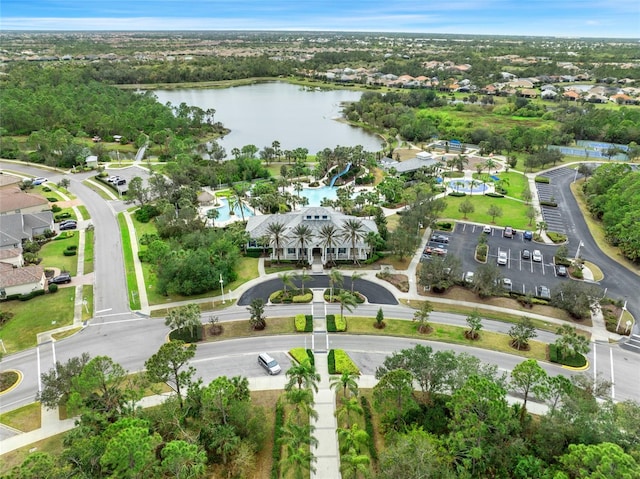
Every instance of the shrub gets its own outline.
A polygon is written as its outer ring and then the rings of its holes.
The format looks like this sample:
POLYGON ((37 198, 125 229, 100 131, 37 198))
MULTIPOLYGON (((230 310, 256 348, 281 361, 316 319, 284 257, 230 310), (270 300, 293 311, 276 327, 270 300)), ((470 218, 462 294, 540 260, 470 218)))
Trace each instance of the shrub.
POLYGON ((557 202, 549 201, 545 200, 541 200, 540 203, 541 206, 556 207, 558 206, 557 202))
POLYGON ((538 183, 542 183, 549 184, 550 182, 550 178, 542 176, 536 176, 535 178, 535 182, 538 183))
POLYGON ((365 429, 369 437, 367 443, 370 457, 374 462, 378 461, 377 451, 374 438, 375 438, 375 433, 373 424, 371 408, 370 404, 368 400, 365 396, 361 396, 360 400, 363 411, 364 418, 365 422, 365 429))
POLYGON ((67 249, 63 251, 63 255, 66 256, 74 256, 78 253, 77 252, 76 250, 69 250, 67 249))
POLYGON ((336 317, 335 321, 336 331, 341 332, 346 331, 347 327, 347 323, 346 319, 343 315, 339 315, 341 316, 336 317))
POLYGON ((246 257, 255 258, 260 258, 262 255, 263 250, 260 248, 261 249, 256 248, 252 248, 246 250, 245 255, 246 257))
POLYGON ((292 302, 295 303, 307 303, 311 302, 313 298, 313 294, 311 293, 305 293, 307 294, 293 296, 292 302))
POLYGON ((43 290, 39 290, 33 291, 27 294, 20 295, 19 294, 17 299, 21 301, 27 301, 37 296, 40 296, 45 294, 44 288, 43 290))
POLYGON ((202 327, 198 327, 194 329, 194 334, 192 334, 191 328, 181 328, 173 330, 169 333, 169 340, 181 340, 187 343, 192 343, 201 341, 203 332, 202 327))
POLYGON ((281 290, 280 290, 273 292, 269 297, 269 301, 272 303, 281 303, 282 301, 282 295, 283 291, 281 290))
POLYGON ((451 231, 453 228, 453 223, 449 222, 440 222, 436 224, 437 228, 437 229, 445 231, 451 231))
POLYGON ((315 357, 312 350, 311 349, 307 349, 306 352, 312 366, 315 366, 315 357))
POLYGON ((76 251, 78 247, 77 245, 70 245, 68 246, 67 246, 66 250, 72 251, 76 251))
POLYGON ((489 192, 490 193, 485 193, 485 196, 496 198, 504 198, 504 194, 499 193, 489 192))
MULTIPOLYGON (((58 201, 58 199, 54 197, 48 197, 46 198, 49 202, 54 203, 58 201)), ((52 205, 52 209, 53 211, 53 207, 58 205, 52 205)), ((58 211, 60 211, 59 209, 58 211)))
POLYGON ((334 360, 335 374, 342 374, 343 372, 347 372, 358 375, 361 373, 359 369, 345 351, 341 349, 334 349, 334 360))
POLYGON ((584 367, 587 363, 586 358, 580 354, 576 354, 562 358, 555 344, 549 344, 549 355, 550 361, 556 363, 572 367, 578 367, 576 368, 584 367))
POLYGON ((294 321, 295 331, 300 332, 304 331, 304 328, 306 324, 305 314, 298 314, 294 317, 294 321))
POLYGON ((456 197, 462 197, 466 196, 466 193, 462 192, 451 192, 447 195, 449 196, 456 197))
POLYGON ((298 348, 294 348, 290 350, 289 349, 289 354, 299 363, 301 363, 307 359, 308 359, 308 357, 307 350, 303 348, 299 347, 298 348))
POLYGON ((337 316, 329 313, 326 317, 327 332, 340 332, 346 330, 346 320, 341 316, 338 318, 335 317, 337 316))
POLYGON ((567 240, 567 236, 563 234, 555 232, 549 231, 548 230, 547 235, 553 242, 554 243, 562 243, 566 241, 567 240))
MULTIPOLYGON (((63 213, 62 213, 55 215, 55 221, 58 222, 61 220, 68 219, 72 217, 70 212, 65 212, 63 213)), ((58 205, 53 205, 56 206, 58 205)))
POLYGON ((0 326, 4 325, 7 322, 14 316, 14 313, 13 312, 5 311, 0 311, 0 326))
POLYGON ((51 192, 51 188, 47 186, 43 186, 42 189, 43 192, 51 192))
POLYGON ((48 285, 48 289, 49 293, 56 293, 58 290, 58 285, 54 283, 48 285))
POLYGON ((328 370, 329 374, 336 374, 335 361, 335 353, 333 349, 330 349, 328 355, 327 359, 328 361, 328 370))
POLYGON ((153 218, 160 214, 160 211, 155 205, 145 204, 135 211, 134 216, 136 220, 142 223, 147 223, 153 218))

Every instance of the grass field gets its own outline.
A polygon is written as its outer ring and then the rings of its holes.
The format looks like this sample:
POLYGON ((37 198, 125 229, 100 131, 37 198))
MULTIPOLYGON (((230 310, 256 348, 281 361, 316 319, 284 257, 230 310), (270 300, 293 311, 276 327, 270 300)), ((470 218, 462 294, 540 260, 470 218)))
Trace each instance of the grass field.
POLYGON ((32 403, 6 413, 0 414, 0 423, 4 424, 23 432, 27 432, 32 431, 41 427, 41 406, 39 402, 32 403))
POLYGON ((93 317, 94 304, 93 285, 83 285, 83 298, 86 302, 87 305, 83 304, 82 313, 82 320, 84 321, 88 320, 93 317))
POLYGON ((14 317, 0 328, 0 335, 8 354, 36 346, 37 340, 37 334, 46 331, 73 323, 75 288, 70 288, 61 288, 55 293, 35 297, 27 301, 21 301, 15 300, 2 303, 2 309, 13 313, 14 317))
POLYGON ((133 252, 131 247, 130 234, 126 221, 124 217, 124 213, 120 213, 117 217, 120 229, 122 239, 124 262, 130 306, 133 311, 141 308, 140 304, 139 293, 136 274, 134 266, 133 252))
MULTIPOLYGON (((41 248, 39 255, 43 259, 41 265, 46 268, 57 268, 68 271, 73 275, 77 275, 77 270, 78 256, 64 256, 63 251, 70 246, 78 246, 79 242, 79 235, 77 232, 73 232, 73 236, 65 238, 50 241, 41 248)), ((64 232, 68 233, 72 232, 64 232)))
POLYGON ((526 213, 529 207, 525 203, 505 198, 495 198, 477 195, 471 196, 468 195, 464 197, 446 197, 446 209, 440 214, 440 219, 449 219, 460 220, 464 219, 464 215, 458 211, 459 206, 465 199, 469 199, 475 208, 475 212, 467 214, 467 220, 473 222, 485 224, 492 224, 492 217, 487 214, 487 211, 491 205, 496 205, 502 209, 502 215, 495 218, 495 224, 499 226, 511 226, 517 229, 530 229, 529 222, 526 213))
POLYGON ((85 240, 84 257, 84 261, 83 268, 84 274, 88 274, 94 272, 94 230, 93 229, 89 230, 85 230, 85 240))

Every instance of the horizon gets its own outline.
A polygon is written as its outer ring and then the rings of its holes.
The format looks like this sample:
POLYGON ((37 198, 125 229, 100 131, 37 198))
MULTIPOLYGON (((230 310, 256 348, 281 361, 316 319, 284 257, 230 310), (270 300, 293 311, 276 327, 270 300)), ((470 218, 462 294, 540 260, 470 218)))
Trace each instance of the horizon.
POLYGON ((76 0, 36 0, 27 3, 22 0, 4 0, 0 28, 4 32, 53 33, 58 32, 307 32, 454 35, 483 36, 619 39, 632 40, 640 39, 640 3, 635 0, 612 0, 605 2, 594 0, 537 0, 534 5, 508 0, 487 0, 449 4, 425 4, 424 0, 353 0, 347 4, 335 2, 310 2, 287 0, 273 0, 267 3, 262 0, 129 0, 113 0, 107 3, 87 1, 79 4, 76 0))

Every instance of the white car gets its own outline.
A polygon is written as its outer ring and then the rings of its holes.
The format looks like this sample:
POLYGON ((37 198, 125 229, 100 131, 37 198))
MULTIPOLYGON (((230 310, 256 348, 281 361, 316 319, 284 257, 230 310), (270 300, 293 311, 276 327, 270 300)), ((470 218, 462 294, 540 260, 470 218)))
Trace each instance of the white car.
POLYGON ((37 186, 45 183, 49 180, 47 178, 43 177, 37 177, 32 180, 32 185, 37 186))
POLYGON ((492 230, 491 226, 487 225, 486 224, 483 228, 483 233, 487 234, 491 234, 492 230))
POLYGON ((543 258, 542 253, 539 251, 541 250, 534 250, 532 254, 532 260, 535 262, 542 262, 543 258))
POLYGON ((470 271, 469 271, 465 273, 463 277, 464 282, 469 283, 473 283, 474 279, 474 272, 470 271))
POLYGON ((507 278, 503 278, 502 281, 502 285, 505 290, 511 291, 513 286, 512 281, 511 279, 507 278))
POLYGON ((508 255, 506 251, 499 251, 498 253, 497 264, 500 265, 507 265, 508 261, 508 255))

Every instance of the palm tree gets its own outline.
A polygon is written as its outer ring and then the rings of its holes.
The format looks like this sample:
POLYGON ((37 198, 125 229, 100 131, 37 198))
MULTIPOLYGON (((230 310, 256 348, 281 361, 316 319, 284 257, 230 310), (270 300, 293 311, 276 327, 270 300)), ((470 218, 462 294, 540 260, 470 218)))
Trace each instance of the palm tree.
POLYGON ((308 273, 306 268, 303 268, 301 272, 296 275, 297 279, 299 279, 300 280, 302 293, 304 296, 305 292, 305 288, 304 286, 305 282, 312 280, 312 276, 308 273))
POLYGON ((342 288, 344 277, 340 270, 336 269, 332 269, 329 274, 330 292, 330 302, 333 302, 334 286, 338 285, 338 288, 342 288))
POLYGON ((351 275, 351 291, 352 295, 355 295, 354 289, 355 281, 359 279, 364 277, 364 273, 357 273, 354 271, 351 275))
POLYGON ((292 405, 294 415, 298 420, 298 424, 301 425, 308 422, 309 418, 318 419, 318 412, 313 408, 314 404, 313 393, 310 389, 300 389, 294 388, 286 391, 285 396, 288 403, 292 405))
POLYGON ((298 388, 302 390, 303 386, 307 389, 311 389, 317 392, 318 390, 318 383, 321 379, 319 374, 317 373, 314 364, 313 366, 308 359, 296 365, 290 367, 286 374, 289 380, 285 387, 285 390, 291 390, 297 384, 298 388))
POLYGON ((249 188, 249 184, 242 182, 244 183, 239 183, 233 186, 233 195, 229 197, 229 204, 230 212, 237 207, 240 211, 242 219, 242 221, 245 221, 244 210, 243 205, 244 207, 243 200, 245 195, 249 188), (232 208, 232 198, 234 206, 232 208))
POLYGON ((489 158, 485 161, 484 165, 487 169, 489 174, 491 174, 491 170, 497 167, 497 163, 491 158, 489 158))
POLYGON ((283 272, 283 273, 279 275, 279 276, 283 283, 283 290, 285 297, 287 292, 287 287, 291 287, 292 289, 296 286, 293 284, 294 274, 293 272, 283 272))
POLYGON ((349 312, 353 312, 353 308, 357 307, 357 302, 355 296, 348 291, 342 290, 336 298, 340 305, 340 314, 342 318, 345 307, 349 312))
POLYGON ((474 179, 470 181, 470 193, 472 196, 473 192, 473 189, 481 184, 481 182, 474 179))
POLYGON ((330 388, 338 389, 340 386, 343 390, 343 395, 346 400, 347 397, 347 391, 351 392, 354 396, 358 396, 358 386, 356 380, 359 376, 356 374, 348 371, 344 371, 340 376, 335 376, 330 379, 330 388))
POLYGON ((539 235, 541 236, 543 231, 546 231, 548 227, 548 224, 544 221, 539 221, 536 226, 539 230, 539 235))
POLYGON ((268 225, 266 232, 269 236, 271 241, 274 245, 276 250, 277 261, 278 265, 280 260, 281 243, 287 238, 285 234, 285 225, 280 222, 275 222, 268 225))
POLYGON ((323 245, 329 252, 329 262, 334 262, 333 253, 334 248, 339 236, 339 231, 335 225, 331 224, 327 224, 322 226, 320 230, 319 235, 322 241, 323 245))
MULTIPOLYGON (((303 262, 306 255, 305 254, 305 244, 310 241, 314 237, 313 232, 311 228, 307 225, 303 224, 299 224, 293 229, 292 234, 295 239, 299 242, 302 253, 302 258, 303 262)), ((298 257, 298 262, 300 259, 298 257)))
POLYGON ((361 477, 370 477, 370 458, 368 455, 359 453, 353 449, 351 449, 341 455, 341 475, 343 479, 357 479, 361 477))
POLYGON ((311 446, 317 446, 318 441, 313 434, 315 428, 309 424, 300 426, 290 422, 282 427, 282 434, 279 443, 286 447, 286 454, 281 461, 283 477, 292 477, 295 479, 302 479, 310 477, 308 471, 316 472, 313 463, 317 460, 311 450, 311 446))
POLYGON ((352 253, 354 264, 358 263, 356 252, 356 242, 363 240, 365 235, 364 226, 361 220, 357 219, 349 219, 343 222, 341 236, 343 240, 350 241, 352 248, 352 253))
POLYGON ((210 208, 212 209, 207 210, 206 214, 207 220, 209 220, 212 227, 215 226, 215 221, 219 216, 219 210, 215 208, 210 208))
POLYGON ((357 416, 361 416, 364 414, 363 409, 359 402, 357 397, 352 397, 350 398, 341 398, 341 402, 342 406, 337 410, 337 416, 340 421, 343 418, 345 418, 346 429, 351 428, 351 417, 352 413, 357 416))
POLYGON ((338 434, 341 445, 340 450, 343 454, 352 448, 357 452, 361 452, 361 449, 367 445, 370 437, 366 431, 359 428, 358 424, 354 424, 345 429, 339 428, 338 430, 338 434))

